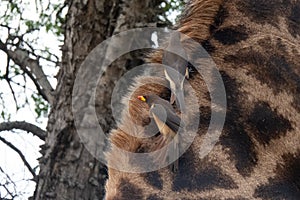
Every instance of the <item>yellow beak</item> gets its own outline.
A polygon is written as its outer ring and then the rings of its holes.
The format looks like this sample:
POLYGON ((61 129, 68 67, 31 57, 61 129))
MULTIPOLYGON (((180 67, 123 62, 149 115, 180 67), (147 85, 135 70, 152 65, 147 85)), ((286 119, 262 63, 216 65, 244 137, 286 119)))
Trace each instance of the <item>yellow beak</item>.
POLYGON ((142 101, 146 102, 146 98, 143 96, 138 96, 138 99, 142 101))

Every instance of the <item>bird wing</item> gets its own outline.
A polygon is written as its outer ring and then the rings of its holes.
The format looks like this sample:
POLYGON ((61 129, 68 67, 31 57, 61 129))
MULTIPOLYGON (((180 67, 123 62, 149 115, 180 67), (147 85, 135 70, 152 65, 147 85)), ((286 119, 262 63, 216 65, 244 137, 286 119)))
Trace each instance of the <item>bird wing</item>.
POLYGON ((179 117, 175 114, 171 113, 173 114, 168 114, 167 120, 166 121, 166 125, 175 132, 177 132, 179 129, 181 120, 180 117, 179 117))
POLYGON ((156 115, 156 116, 160 121, 165 122, 165 126, 166 124, 170 129, 176 133, 179 129, 181 121, 181 118, 177 115, 173 109, 168 106, 164 106, 159 104, 152 104, 155 106, 151 106, 150 112, 151 112, 156 115))

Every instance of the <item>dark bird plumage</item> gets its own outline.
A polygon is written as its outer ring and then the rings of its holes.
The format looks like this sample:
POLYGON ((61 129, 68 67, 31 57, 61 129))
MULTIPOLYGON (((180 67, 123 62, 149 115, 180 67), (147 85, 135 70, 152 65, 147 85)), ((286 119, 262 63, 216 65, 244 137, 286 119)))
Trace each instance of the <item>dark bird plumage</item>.
MULTIPOLYGON (((167 101, 163 99, 156 95, 148 95, 146 96, 139 96, 138 98, 148 104, 150 108, 149 111, 150 117, 153 118, 159 130, 163 137, 163 139, 159 142, 158 147, 161 147, 170 142, 174 139, 174 146, 170 149, 168 150, 170 151, 169 155, 173 157, 169 159, 172 160, 178 159, 179 155, 179 145, 178 136, 177 132, 178 132, 180 128, 184 127, 184 125, 181 119, 176 113, 171 104, 167 101)), ((172 170, 175 171, 179 170, 178 169, 178 160, 176 160, 172 166, 172 170)))

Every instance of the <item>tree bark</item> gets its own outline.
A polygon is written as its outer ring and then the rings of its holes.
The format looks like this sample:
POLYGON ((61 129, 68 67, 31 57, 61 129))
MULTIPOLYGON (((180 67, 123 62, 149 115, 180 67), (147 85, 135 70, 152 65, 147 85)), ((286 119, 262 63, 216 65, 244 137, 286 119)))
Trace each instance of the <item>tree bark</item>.
MULTIPOLYGON (((104 166, 86 150, 76 131, 72 109, 72 93, 77 71, 89 52, 98 44, 112 35, 131 28, 149 26, 156 26, 158 21, 158 16, 162 11, 159 7, 161 0, 147 0, 143 1, 133 0, 127 0, 123 1, 117 0, 73 0, 69 2, 69 10, 66 19, 65 40, 62 49, 63 53, 62 64, 61 68, 57 76, 58 84, 54 92, 55 99, 51 108, 47 129, 47 137, 41 151, 42 156, 39 160, 40 164, 40 171, 36 188, 33 199, 102 199, 104 195, 104 183, 106 179, 106 170, 104 166)), ((111 94, 115 84, 123 73, 131 67, 128 63, 134 63, 138 64, 141 62, 132 62, 136 59, 136 54, 131 54, 125 56, 118 60, 108 67, 99 84, 97 94, 96 109, 99 122, 106 133, 109 131, 114 124, 111 114, 110 103, 111 94)), ((90 96, 86 96, 86 101, 81 104, 88 107, 90 96)), ((78 91, 83 95, 90 89, 88 84, 84 87, 87 91, 78 91)), ((79 117, 85 118, 84 114, 79 117)))

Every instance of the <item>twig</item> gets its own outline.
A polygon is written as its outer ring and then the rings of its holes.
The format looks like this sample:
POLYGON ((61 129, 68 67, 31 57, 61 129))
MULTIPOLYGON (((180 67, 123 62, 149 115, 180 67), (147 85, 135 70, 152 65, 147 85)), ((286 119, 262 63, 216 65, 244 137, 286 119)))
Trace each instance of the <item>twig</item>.
MULTIPOLYGON (((16 184, 15 183, 10 177, 10 176, 6 173, 5 172, 0 166, 0 170, 4 175, 5 173, 6 178, 14 185, 14 188, 16 188, 16 184)), ((16 191, 15 190, 15 192, 16 192, 16 191)))
POLYGON ((52 94, 53 90, 52 86, 50 84, 39 63, 38 59, 34 60, 29 57, 29 53, 25 50, 18 48, 14 51, 7 49, 7 46, 0 39, 0 49, 4 51, 7 55, 11 59, 29 76, 36 86, 37 89, 41 96, 51 104, 53 104, 54 98, 52 94))
POLYGON ((10 89, 13 96, 14 101, 15 101, 16 106, 16 110, 18 110, 19 109, 17 100, 15 94, 14 90, 13 89, 9 80, 10 79, 6 79, 5 77, 5 79, 8 84, 10 89))
POLYGON ((24 121, 15 121, 13 122, 4 122, 0 123, 0 131, 9 131, 14 129, 18 129, 23 130, 29 132, 30 132, 34 135, 38 137, 42 140, 45 140, 47 134, 46 131, 43 130, 37 126, 24 121))
POLYGON ((20 150, 11 143, 6 140, 0 136, 0 141, 1 141, 16 152, 20 157, 25 165, 32 175, 34 180, 36 180, 36 175, 34 171, 31 167, 27 161, 25 157, 20 150))
POLYGON ((14 100, 16 105, 16 110, 18 110, 18 103, 16 98, 15 93, 10 82, 9 73, 9 69, 10 59, 7 55, 7 59, 6 72, 4 76, 4 78, 8 84, 12 94, 14 100))
POLYGON ((14 185, 14 190, 16 186, 15 184, 12 180, 7 173, 5 173, 3 169, 0 167, 0 171, 5 175, 8 181, 6 181, 6 183, 1 185, 1 186, 5 187, 4 188, 7 192, 12 198, 12 199, 16 196, 14 195, 13 194, 13 193, 9 191, 9 190, 6 186, 7 182, 8 183, 10 183, 14 185), (8 182, 9 181, 11 182, 8 182))
POLYGON ((15 196, 12 194, 6 186, 5 184, 1 185, 0 186, 2 186, 11 197, 13 200, 15 196))

